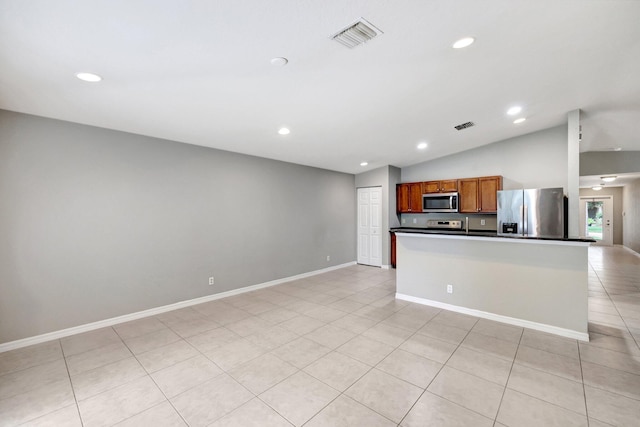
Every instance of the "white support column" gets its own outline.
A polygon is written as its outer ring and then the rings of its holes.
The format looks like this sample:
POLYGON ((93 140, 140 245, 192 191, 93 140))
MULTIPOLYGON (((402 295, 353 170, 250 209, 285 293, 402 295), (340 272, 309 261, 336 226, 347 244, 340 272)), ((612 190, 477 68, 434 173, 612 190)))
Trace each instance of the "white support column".
POLYGON ((568 113, 568 139, 567 143, 568 155, 567 161, 568 161, 567 169, 568 173, 567 182, 568 210, 568 236, 578 236, 584 234, 580 232, 579 223, 579 174, 580 158, 579 145, 581 137, 580 110, 576 109, 568 113))

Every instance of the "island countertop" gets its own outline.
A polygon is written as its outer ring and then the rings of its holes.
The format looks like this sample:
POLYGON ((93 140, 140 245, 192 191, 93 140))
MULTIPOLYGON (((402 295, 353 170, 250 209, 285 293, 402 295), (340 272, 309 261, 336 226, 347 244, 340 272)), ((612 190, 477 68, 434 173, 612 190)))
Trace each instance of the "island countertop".
POLYGON ((498 235, 496 231, 486 230, 471 230, 467 232, 463 230, 432 229, 412 227, 400 227, 396 228, 391 228, 389 232, 396 233, 409 233, 435 235, 468 237, 480 237, 493 238, 508 239, 548 241, 594 243, 595 239, 588 237, 568 237, 564 238, 552 237, 539 237, 525 236, 513 234, 507 235, 498 235))

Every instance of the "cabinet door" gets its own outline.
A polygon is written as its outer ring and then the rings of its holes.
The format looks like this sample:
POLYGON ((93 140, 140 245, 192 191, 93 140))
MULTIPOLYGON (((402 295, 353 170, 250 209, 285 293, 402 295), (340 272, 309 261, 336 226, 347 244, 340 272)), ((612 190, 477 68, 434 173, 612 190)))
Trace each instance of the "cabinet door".
POLYGON ((410 185, 410 211, 413 213, 422 213, 422 183, 415 183, 410 185))
POLYGON ((396 200, 397 206, 397 213, 403 213, 410 212, 410 188, 408 184, 397 184, 397 196, 396 200))
POLYGON ((440 181, 432 181, 428 182, 423 182, 422 185, 422 190, 424 194, 436 193, 440 192, 440 181))
POLYGON ((459 212, 464 213, 474 213, 478 212, 478 181, 477 177, 472 179, 466 179, 458 180, 459 204, 459 212))
POLYGON ((395 233, 391 232, 391 260, 390 260, 392 268, 396 268, 396 237, 395 233))
POLYGON ((485 213, 493 213, 497 212, 497 191, 502 189, 502 177, 484 177, 478 179, 478 186, 479 201, 478 203, 479 211, 485 213))
POLYGON ((443 192, 453 192, 457 191, 458 187, 457 185, 459 181, 455 180, 446 180, 444 181, 440 181, 440 191, 443 192))

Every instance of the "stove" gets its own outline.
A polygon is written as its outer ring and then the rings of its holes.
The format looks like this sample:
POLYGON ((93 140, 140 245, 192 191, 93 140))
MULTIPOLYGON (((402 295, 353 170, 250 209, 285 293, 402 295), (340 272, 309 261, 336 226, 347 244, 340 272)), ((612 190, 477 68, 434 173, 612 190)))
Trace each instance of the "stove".
POLYGON ((434 229, 462 230, 463 226, 463 220, 437 220, 427 220, 427 228, 434 229))

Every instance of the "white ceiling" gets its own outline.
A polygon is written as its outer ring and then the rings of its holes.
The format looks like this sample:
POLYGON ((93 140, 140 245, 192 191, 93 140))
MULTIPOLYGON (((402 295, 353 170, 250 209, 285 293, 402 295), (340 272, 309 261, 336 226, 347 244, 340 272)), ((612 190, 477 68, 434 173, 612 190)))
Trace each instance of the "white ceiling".
POLYGON ((625 150, 640 150, 637 128, 640 119, 640 1, 626 0, 284 0, 91 0, 0 0, 0 108, 352 173, 388 164, 402 167, 474 147, 566 123, 567 111, 584 110, 582 151, 601 151, 619 147, 625 150), (351 51, 328 37, 362 16, 385 33, 351 51), (527 122, 515 126, 505 110, 515 104, 523 105, 527 122), (83 83, 73 76, 83 70, 100 74, 105 79, 99 84, 83 83), (476 44, 461 50, 451 49, 452 42, 468 34, 477 38, 476 44), (271 57, 288 57, 289 65, 280 68, 269 65, 271 57), (457 132, 452 126, 468 121, 476 122, 476 127, 457 132), (291 128, 290 136, 276 134, 281 125, 291 128), (429 142, 427 151, 415 150, 419 141, 429 142), (370 163, 365 169, 358 165, 364 160, 370 163))

